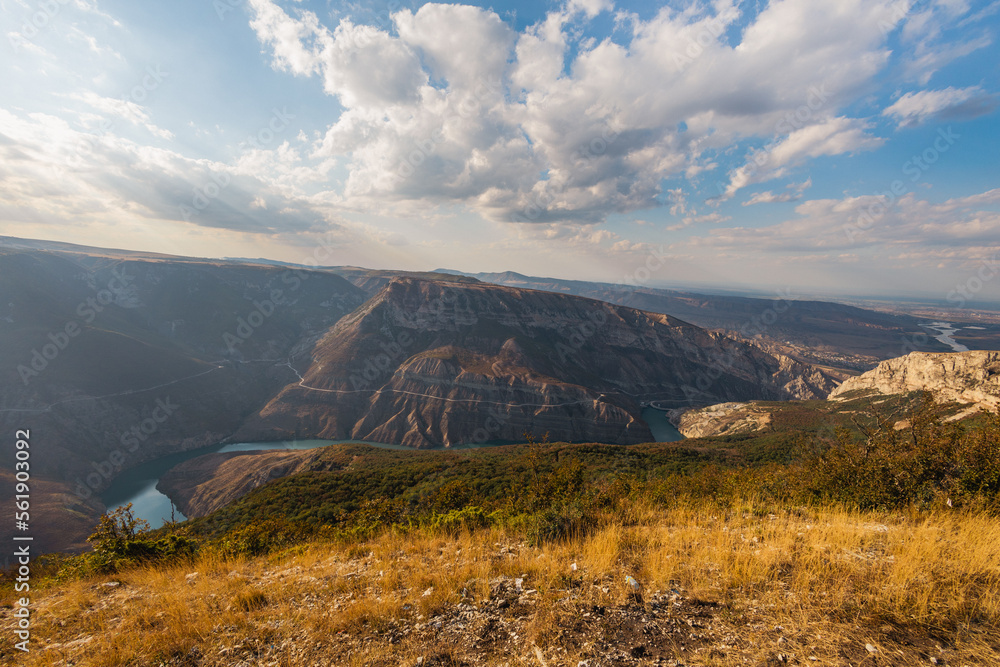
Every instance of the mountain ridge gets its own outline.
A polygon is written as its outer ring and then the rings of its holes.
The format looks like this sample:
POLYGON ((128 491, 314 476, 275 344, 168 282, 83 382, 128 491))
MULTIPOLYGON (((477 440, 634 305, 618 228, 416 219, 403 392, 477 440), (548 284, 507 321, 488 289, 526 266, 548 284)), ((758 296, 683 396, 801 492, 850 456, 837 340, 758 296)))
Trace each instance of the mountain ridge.
POLYGON ((478 283, 451 284, 409 277, 395 277, 362 307, 342 319, 313 349, 311 366, 300 371, 301 381, 287 386, 247 427, 272 439, 312 437, 397 442, 413 446, 451 445, 471 441, 518 439, 524 431, 553 431, 553 437, 569 441, 641 442, 653 439, 638 414, 640 400, 657 400, 666 405, 705 401, 714 396, 775 398, 819 397, 835 384, 833 379, 792 359, 779 359, 755 347, 704 330, 667 315, 644 312, 582 297, 478 283), (474 417, 460 407, 478 395, 479 403, 499 406, 490 426, 469 424, 474 417), (566 422, 552 421, 561 409, 579 412, 566 422), (310 392, 337 394, 336 406, 310 392), (436 408, 416 404, 411 397, 426 397, 436 408), (492 437, 482 438, 484 428, 492 437))

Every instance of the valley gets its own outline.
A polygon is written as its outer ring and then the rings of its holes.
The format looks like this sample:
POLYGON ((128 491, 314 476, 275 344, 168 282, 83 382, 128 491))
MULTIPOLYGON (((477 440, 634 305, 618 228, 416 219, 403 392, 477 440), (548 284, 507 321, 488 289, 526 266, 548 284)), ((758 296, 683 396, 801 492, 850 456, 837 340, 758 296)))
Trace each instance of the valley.
POLYGON ((88 527, 105 509, 99 497, 116 478, 157 457, 223 443, 309 439, 374 441, 422 448, 522 440, 526 432, 574 442, 640 443, 654 440, 639 404, 653 400, 670 407, 734 400, 822 397, 837 384, 834 376, 790 358, 671 317, 578 296, 487 284, 474 278, 444 274, 351 273, 356 285, 333 270, 186 258, 5 238, 0 246, 0 283, 8 297, 0 324, 0 420, 6 428, 20 428, 28 417, 39 436, 36 475, 52 486, 39 537, 44 549, 82 549, 88 527))
MULTIPOLYGON (((957 351, 971 337, 988 346, 993 326, 810 301, 705 295, 498 274, 473 276, 206 260, 24 242, 0 246, 0 279, 12 294, 0 327, 0 355, 5 363, 0 418, 6 428, 32 428, 35 545, 60 554, 38 566, 86 599, 90 613, 138 626, 141 604, 223 616, 264 633, 256 618, 301 619, 314 604, 331 605, 337 647, 372 665, 422 659, 483 666, 508 653, 570 665, 614 655, 619 664, 636 664, 702 649, 727 664, 795 651, 849 660, 882 652, 986 665, 1000 650, 986 628, 1000 617, 984 607, 972 636, 929 630, 967 616, 967 600, 990 598, 996 586, 973 573, 984 557, 999 493, 998 351, 957 351), (934 608, 880 593, 881 578, 942 571, 942 561, 908 549, 903 536, 941 527, 979 545, 959 552, 939 543, 954 578, 939 590, 934 608), (809 626, 823 623, 827 644, 795 628, 736 641, 737 626, 792 627, 802 607, 785 601, 817 592, 830 601, 807 612, 809 626), (861 567, 817 571, 815 558, 859 553, 876 553, 861 567), (500 625, 533 638, 527 654, 517 642, 482 643, 500 625), (882 626, 858 644, 845 615, 882 626), (409 572, 388 587, 375 566, 409 572), (612 568, 624 569, 645 592, 639 599, 612 568), (846 585, 866 596, 860 603, 841 595, 846 585), (452 643, 447 655, 434 647, 442 635, 452 643), (455 573, 432 576, 430 562, 455 573)), ((264 654, 220 625, 209 640, 182 633, 135 650, 91 633, 43 592, 51 654, 73 661, 85 644, 109 659, 142 664, 164 654, 213 665, 264 654)), ((311 641, 297 655, 304 660, 333 651, 322 635, 280 632, 278 642, 311 641)), ((13 488, 12 461, 4 461, 0 482, 13 488)))

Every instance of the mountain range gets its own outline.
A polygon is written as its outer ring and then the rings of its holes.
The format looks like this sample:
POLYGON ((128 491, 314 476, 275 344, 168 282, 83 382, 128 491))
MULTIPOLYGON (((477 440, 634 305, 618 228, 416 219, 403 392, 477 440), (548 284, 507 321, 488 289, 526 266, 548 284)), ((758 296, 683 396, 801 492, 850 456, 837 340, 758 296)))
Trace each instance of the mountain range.
MULTIPOLYGON (((526 434, 569 442, 639 443, 654 440, 641 411, 649 403, 666 410, 735 401, 825 398, 845 374, 843 366, 809 364, 807 355, 786 354, 774 342, 784 337, 818 341, 813 352, 846 343, 851 360, 864 357, 860 334, 869 330, 881 355, 916 329, 910 319, 838 304, 712 296, 529 278, 515 274, 472 276, 339 267, 307 268, 270 262, 198 259, 5 238, 0 246, 0 390, 0 421, 6 430, 32 429, 32 477, 44 492, 36 504, 40 543, 54 548, 79 547, 104 508, 98 497, 112 480, 147 460, 216 443, 311 438, 372 441, 419 448, 522 441, 526 434), (741 327, 740 322, 760 323, 763 333, 741 327)), ((13 454, 5 451, 0 479, 12 483, 13 454)))

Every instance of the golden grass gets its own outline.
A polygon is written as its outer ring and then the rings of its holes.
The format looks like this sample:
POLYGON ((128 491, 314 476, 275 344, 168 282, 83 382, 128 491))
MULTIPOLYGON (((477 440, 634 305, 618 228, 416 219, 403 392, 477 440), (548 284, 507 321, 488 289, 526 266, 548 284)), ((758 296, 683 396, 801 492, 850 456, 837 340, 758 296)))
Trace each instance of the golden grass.
MULTIPOLYGON (((24 665, 207 665, 416 664, 417 657, 449 655, 472 664, 539 664, 537 645, 548 665, 576 665, 597 638, 573 627, 593 605, 627 608, 632 602, 623 575, 632 574, 648 593, 680 589, 687 599, 718 603, 716 627, 737 637, 739 648, 684 655, 685 664, 766 664, 780 653, 802 664, 930 665, 930 656, 954 665, 1000 665, 1000 520, 985 515, 957 513, 864 513, 835 509, 783 511, 774 515, 747 503, 735 510, 714 507, 634 508, 632 525, 608 524, 588 535, 538 547, 528 547, 514 535, 493 529, 447 537, 431 533, 387 534, 360 545, 315 543, 260 559, 232 561, 204 557, 185 564, 137 569, 111 577, 48 585, 34 592, 32 652, 17 658, 24 665), (435 618, 454 618, 460 602, 483 608, 500 578, 524 578, 523 588, 534 589, 529 606, 507 611, 512 625, 503 632, 504 647, 444 644, 432 628, 413 630, 435 618), (877 649, 877 661, 864 651, 865 643, 877 649)), ((483 630, 481 621, 468 620, 470 636, 483 630)))

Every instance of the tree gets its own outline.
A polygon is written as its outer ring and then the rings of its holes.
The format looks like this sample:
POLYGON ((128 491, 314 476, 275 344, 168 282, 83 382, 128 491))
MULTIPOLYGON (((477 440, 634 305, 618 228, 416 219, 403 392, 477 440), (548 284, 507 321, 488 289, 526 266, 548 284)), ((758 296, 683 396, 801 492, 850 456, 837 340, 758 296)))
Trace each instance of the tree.
POLYGON ((142 543, 141 537, 150 530, 150 525, 144 520, 134 516, 131 502, 102 516, 96 530, 88 539, 93 545, 96 552, 112 557, 130 557, 135 555, 136 545, 142 543))

